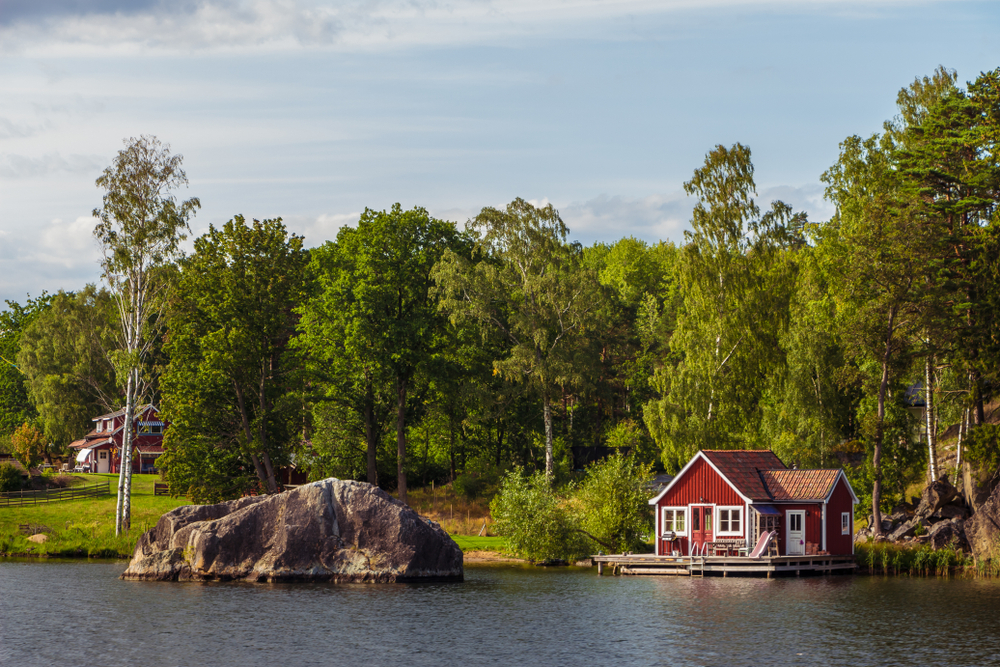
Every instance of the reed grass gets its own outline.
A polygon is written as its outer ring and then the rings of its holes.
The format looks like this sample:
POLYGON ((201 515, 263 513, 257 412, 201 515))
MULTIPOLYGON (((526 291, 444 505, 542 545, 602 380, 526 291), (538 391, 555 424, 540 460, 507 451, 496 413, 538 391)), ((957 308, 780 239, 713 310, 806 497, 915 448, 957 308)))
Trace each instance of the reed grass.
POLYGON ((857 544, 855 550, 856 559, 860 568, 870 574, 919 576, 997 576, 1000 572, 1000 568, 989 563, 983 564, 978 563, 968 556, 951 546, 936 550, 926 545, 914 547, 883 542, 857 544))

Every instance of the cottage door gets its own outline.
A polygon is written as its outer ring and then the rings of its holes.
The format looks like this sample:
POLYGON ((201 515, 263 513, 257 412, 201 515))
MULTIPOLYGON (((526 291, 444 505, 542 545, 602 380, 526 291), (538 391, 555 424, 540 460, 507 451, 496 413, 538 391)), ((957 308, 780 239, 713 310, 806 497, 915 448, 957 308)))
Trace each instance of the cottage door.
POLYGON ((787 529, 786 540, 786 555, 804 555, 805 551, 805 537, 804 520, 805 512, 802 510, 789 510, 786 514, 787 529))
POLYGON ((713 541, 713 528, 712 524, 713 506, 691 506, 691 538, 690 555, 702 553, 704 543, 713 541))

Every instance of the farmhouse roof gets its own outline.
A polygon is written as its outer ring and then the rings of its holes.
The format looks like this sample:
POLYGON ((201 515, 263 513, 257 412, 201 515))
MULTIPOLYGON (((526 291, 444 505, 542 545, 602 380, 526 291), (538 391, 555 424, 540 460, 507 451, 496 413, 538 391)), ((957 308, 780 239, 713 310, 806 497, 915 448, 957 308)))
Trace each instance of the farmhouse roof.
POLYGON ((771 494, 773 499, 778 501, 795 500, 813 500, 824 499, 831 493, 840 473, 839 469, 822 469, 804 470, 785 469, 781 470, 762 470, 760 476, 771 494))
POLYGON ((773 499, 760 473, 764 470, 785 470, 785 466, 771 450, 702 450, 703 454, 722 475, 744 496, 754 501, 768 501, 773 499))

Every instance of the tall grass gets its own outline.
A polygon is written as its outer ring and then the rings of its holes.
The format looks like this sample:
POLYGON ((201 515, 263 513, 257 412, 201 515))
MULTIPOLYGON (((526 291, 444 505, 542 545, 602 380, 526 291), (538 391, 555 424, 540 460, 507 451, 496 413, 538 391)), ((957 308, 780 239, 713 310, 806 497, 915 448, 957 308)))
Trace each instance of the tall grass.
POLYGON ((977 567, 972 559, 950 545, 937 551, 928 546, 912 547, 883 542, 875 543, 856 544, 855 553, 859 566, 871 574, 920 576, 948 576, 954 574, 977 574, 977 567))
POLYGON ((433 487, 427 487, 408 491, 408 504, 421 515, 439 523, 449 534, 466 535, 491 535, 492 520, 489 509, 489 499, 480 497, 471 499, 456 492, 451 485, 433 487))

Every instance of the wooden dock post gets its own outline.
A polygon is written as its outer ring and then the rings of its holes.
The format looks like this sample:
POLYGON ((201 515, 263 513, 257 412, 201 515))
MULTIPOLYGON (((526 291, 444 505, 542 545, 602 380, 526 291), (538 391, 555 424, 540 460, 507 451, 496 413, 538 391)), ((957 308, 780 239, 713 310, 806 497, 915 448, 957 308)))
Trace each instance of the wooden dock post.
POLYGON ((600 576, 604 575, 603 574, 603 561, 598 561, 597 566, 597 574, 600 576))

